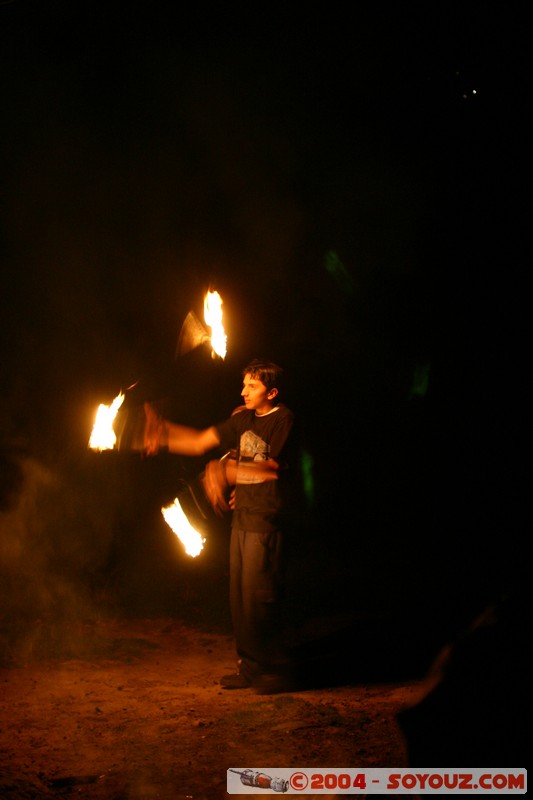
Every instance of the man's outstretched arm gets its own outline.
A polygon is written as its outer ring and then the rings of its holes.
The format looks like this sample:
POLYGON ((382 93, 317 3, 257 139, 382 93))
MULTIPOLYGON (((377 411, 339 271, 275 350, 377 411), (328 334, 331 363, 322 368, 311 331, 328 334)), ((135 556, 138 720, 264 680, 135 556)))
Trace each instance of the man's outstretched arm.
POLYGON ((145 455, 156 455, 161 447, 166 447, 170 453, 193 456, 199 456, 217 447, 221 443, 217 429, 213 426, 202 430, 169 422, 158 415, 149 403, 144 403, 145 416, 144 449, 145 455))

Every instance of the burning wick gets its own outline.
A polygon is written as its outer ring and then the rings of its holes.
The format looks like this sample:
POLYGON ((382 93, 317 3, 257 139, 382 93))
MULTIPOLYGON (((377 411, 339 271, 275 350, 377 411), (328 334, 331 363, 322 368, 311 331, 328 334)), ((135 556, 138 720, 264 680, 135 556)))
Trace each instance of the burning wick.
POLYGON ((116 443, 116 436, 113 427, 116 415, 124 400, 125 395, 120 392, 110 405, 100 404, 97 411, 95 421, 89 441, 89 448, 99 451, 113 449, 116 443))
POLYGON ((204 301, 204 318, 206 323, 211 329, 211 343, 213 354, 219 355, 221 358, 225 358, 227 346, 227 337, 222 322, 222 300, 218 292, 207 292, 204 301))
POLYGON ((206 540, 190 524, 177 498, 176 498, 171 505, 162 508, 161 511, 166 522, 182 543, 184 545, 186 553, 192 557, 198 556, 201 551, 206 540))

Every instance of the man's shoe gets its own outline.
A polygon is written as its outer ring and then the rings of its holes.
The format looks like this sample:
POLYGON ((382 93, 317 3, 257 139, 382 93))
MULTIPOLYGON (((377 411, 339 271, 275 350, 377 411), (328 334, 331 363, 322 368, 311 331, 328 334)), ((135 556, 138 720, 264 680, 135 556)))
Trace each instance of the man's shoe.
POLYGON ((254 680, 253 685, 254 693, 262 695, 267 695, 290 692, 295 690, 295 683, 289 675, 274 673, 266 673, 260 675, 254 680))
POLYGON ((242 689, 251 687, 251 682, 241 673, 235 673, 237 674, 227 675, 222 677, 220 681, 221 686, 226 689, 242 689))

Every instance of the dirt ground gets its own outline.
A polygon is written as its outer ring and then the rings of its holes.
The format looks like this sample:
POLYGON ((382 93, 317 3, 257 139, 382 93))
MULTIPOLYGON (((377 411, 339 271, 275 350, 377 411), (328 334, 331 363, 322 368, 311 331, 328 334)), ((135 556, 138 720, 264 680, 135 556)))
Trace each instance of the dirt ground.
POLYGON ((227 797, 227 768, 262 769, 280 767, 398 767, 408 765, 405 744, 394 715, 415 700, 421 684, 416 679, 390 683, 355 679, 318 680, 318 672, 296 692, 260 696, 251 690, 224 690, 219 683, 220 676, 235 669, 232 632, 208 632, 172 618, 94 620, 73 625, 67 633, 50 626, 36 625, 33 637, 27 637, 25 653, 18 648, 15 660, 5 659, 0 671, 0 796, 5 800, 76 797, 92 800, 148 800, 152 798, 210 800, 227 797), (43 637, 46 641, 46 658, 41 657, 43 637))

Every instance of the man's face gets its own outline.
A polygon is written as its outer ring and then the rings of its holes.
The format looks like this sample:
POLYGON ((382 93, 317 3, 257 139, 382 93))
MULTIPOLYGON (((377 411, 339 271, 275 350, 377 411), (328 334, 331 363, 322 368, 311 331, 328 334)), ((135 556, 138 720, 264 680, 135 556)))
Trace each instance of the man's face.
POLYGON ((243 382, 243 387, 241 394, 244 400, 247 409, 254 410, 259 414, 266 413, 272 409, 273 401, 277 393, 276 389, 268 391, 265 385, 258 379, 247 373, 244 377, 243 382))

